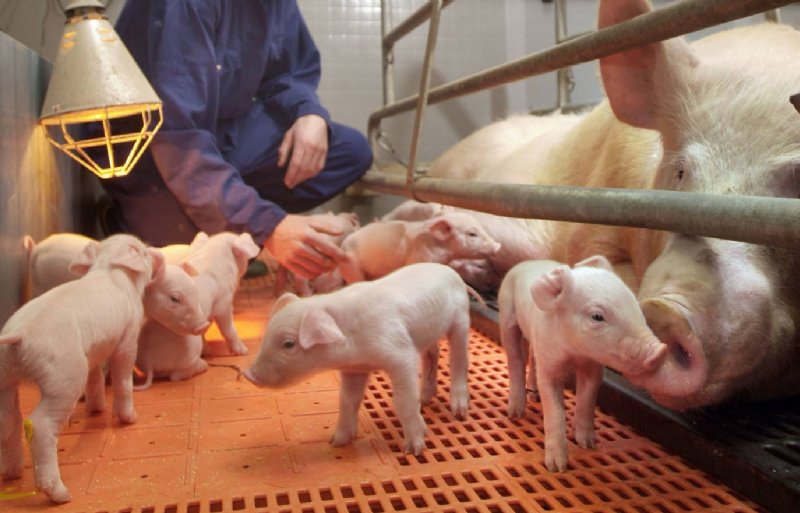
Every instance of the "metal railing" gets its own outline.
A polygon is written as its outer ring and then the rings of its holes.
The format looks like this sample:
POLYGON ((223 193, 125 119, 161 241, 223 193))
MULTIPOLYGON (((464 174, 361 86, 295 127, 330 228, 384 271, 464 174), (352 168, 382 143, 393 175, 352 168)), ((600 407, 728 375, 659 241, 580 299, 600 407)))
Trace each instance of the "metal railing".
MULTIPOLYGON (((367 173, 360 182, 367 190, 416 198, 513 217, 545 219, 649 228, 792 248, 800 247, 800 200, 629 189, 598 189, 583 187, 561 187, 519 184, 502 184, 417 177, 415 162, 424 111, 426 106, 592 60, 634 47, 675 37, 737 19, 761 13, 774 22, 778 19, 775 9, 795 2, 784 0, 685 0, 606 28, 565 40, 551 48, 430 89, 427 82, 433 57, 439 14, 452 0, 431 0, 393 31, 383 35, 384 56, 391 56, 393 46, 401 37, 430 18, 428 42, 419 94, 398 100, 394 100, 394 92, 385 90, 385 105, 369 115, 368 130, 371 143, 376 144, 382 119, 415 109, 416 115, 410 155, 405 178, 374 171, 367 173)), ((382 5, 386 11, 388 0, 383 0, 382 5)))

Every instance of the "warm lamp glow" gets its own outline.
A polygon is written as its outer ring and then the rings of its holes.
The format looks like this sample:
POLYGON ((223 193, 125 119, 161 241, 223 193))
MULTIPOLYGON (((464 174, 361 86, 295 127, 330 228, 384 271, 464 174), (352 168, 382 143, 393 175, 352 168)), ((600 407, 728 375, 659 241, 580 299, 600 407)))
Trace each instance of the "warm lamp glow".
POLYGON ((48 140, 82 165, 102 178, 127 175, 139 159, 162 124, 163 118, 161 102, 103 13, 105 7, 97 0, 74 0, 65 8, 67 20, 40 118, 40 122, 45 128, 48 140), (112 126, 111 120, 124 121, 112 126))

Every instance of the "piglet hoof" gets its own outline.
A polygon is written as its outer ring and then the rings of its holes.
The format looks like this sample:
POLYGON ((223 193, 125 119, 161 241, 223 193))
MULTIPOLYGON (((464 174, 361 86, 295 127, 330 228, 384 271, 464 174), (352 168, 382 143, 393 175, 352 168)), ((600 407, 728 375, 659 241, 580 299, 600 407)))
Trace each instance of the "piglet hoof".
POLYGON ((526 408, 524 401, 522 404, 509 402, 507 410, 507 414, 510 419, 520 419, 524 417, 526 408))
POLYGON ((239 340, 240 341, 235 341, 230 344, 229 348, 231 353, 235 355, 246 355, 249 351, 247 347, 243 342, 239 340))
POLYGON ((587 448, 592 449, 596 447, 595 438, 595 433, 592 429, 591 431, 585 432, 576 431, 575 435, 577 444, 583 448, 587 448))
POLYGON ((37 489, 46 495, 47 495, 51 502, 58 504, 62 504, 71 501, 72 499, 71 495, 68 490, 60 479, 57 478, 53 480, 39 485, 38 484, 37 489))
POLYGON ((406 438, 404 445, 404 452, 407 454, 412 454, 417 455, 421 454, 425 447, 425 441, 424 437, 416 437, 414 438, 406 438))
POLYGON ((335 447, 339 447, 347 445, 355 438, 356 433, 343 430, 337 430, 333 435, 330 440, 330 444, 335 447))
POLYGON ((0 477, 4 480, 15 480, 21 478, 23 473, 24 465, 24 458, 20 458, 16 461, 12 462, 0 461, 0 477))
POLYGON ((134 409, 130 409, 129 411, 120 411, 115 414, 119 419, 121 423, 126 424, 132 424, 136 423, 138 419, 138 415, 134 409))
POLYGON ((545 448, 545 465, 550 472, 565 472, 568 468, 568 458, 566 450, 564 451, 550 451, 545 448))
POLYGON ((460 420, 465 420, 468 416, 468 398, 455 398, 451 400, 451 410, 455 417, 460 420))

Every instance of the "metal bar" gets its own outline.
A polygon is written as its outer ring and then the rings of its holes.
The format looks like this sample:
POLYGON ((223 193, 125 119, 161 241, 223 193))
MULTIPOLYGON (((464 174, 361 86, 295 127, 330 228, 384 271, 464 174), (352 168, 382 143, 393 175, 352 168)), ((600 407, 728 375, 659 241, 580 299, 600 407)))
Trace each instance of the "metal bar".
MULTIPOLYGON (((395 102, 394 77, 394 49, 393 45, 384 45, 382 47, 383 86, 383 104, 386 105, 395 102)), ((391 0, 381 0, 381 29, 382 39, 385 39, 391 23, 391 0)))
POLYGON ((414 180, 414 174, 416 166, 419 138, 421 131, 424 111, 426 106, 430 87, 430 77, 434 53, 438 36, 438 30, 443 0, 430 0, 431 12, 426 49, 420 82, 420 90, 419 99, 417 103, 416 112, 409 152, 409 159, 407 169, 407 184, 412 184, 414 180))
MULTIPOLYGON (((383 36, 382 42, 385 48, 392 48, 396 42, 430 18, 432 13, 431 8, 431 3, 427 3, 421 7, 402 22, 390 32, 383 36)), ((442 4, 442 8, 446 7, 451 4, 454 0, 443 0, 442 4)))
MULTIPOLYGON (((557 69, 557 107, 560 109, 571 102, 571 90, 570 86, 571 68, 566 67, 557 69)), ((560 44, 566 41, 567 37, 567 15, 566 0, 555 0, 555 32, 556 44, 560 44)))
MULTIPOLYGON (((736 19, 741 18, 793 3, 789 0, 684 0, 558 45, 554 47, 455 81, 431 89, 428 100, 429 105, 568 66, 589 61, 627 49, 671 38, 736 19)), ((373 132, 380 119, 413 109, 418 99, 416 95, 398 101, 372 113, 369 119, 369 132, 373 132)))
POLYGON ((363 176, 360 182, 370 190, 416 198, 421 201, 437 202, 503 216, 647 228, 794 249, 800 246, 800 199, 694 193, 657 190, 618 189, 477 182, 428 178, 420 178, 409 188, 402 178, 372 171, 363 176))

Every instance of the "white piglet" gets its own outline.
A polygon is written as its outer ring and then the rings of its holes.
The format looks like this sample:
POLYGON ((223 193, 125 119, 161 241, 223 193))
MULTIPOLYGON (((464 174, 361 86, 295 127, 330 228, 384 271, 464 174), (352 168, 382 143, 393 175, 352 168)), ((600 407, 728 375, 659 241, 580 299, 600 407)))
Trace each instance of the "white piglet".
POLYGON ((378 280, 354 284, 334 292, 301 299, 291 293, 282 295, 273 307, 267 331, 256 359, 244 373, 245 378, 260 387, 283 387, 325 369, 341 370, 340 410, 338 422, 331 441, 334 446, 345 445, 356 437, 358 413, 370 371, 385 370, 392 382, 394 405, 403 429, 406 452, 418 454, 423 450, 426 429, 419 404, 427 404, 436 395, 439 340, 446 335, 449 341, 451 374, 450 405, 455 416, 465 417, 469 399, 467 387, 469 308, 467 287, 455 271, 442 264, 422 263, 405 267, 378 280), (421 354, 423 383, 420 392, 419 369, 421 354))
POLYGON ((246 271, 249 259, 254 258, 259 254, 260 248, 255 243, 249 233, 237 234, 229 232, 221 232, 198 242, 196 238, 192 243, 190 251, 181 264, 194 275, 194 279, 199 295, 201 306, 209 319, 215 321, 228 346, 231 353, 238 355, 246 354, 248 349, 236 331, 233 321, 233 299, 240 280, 246 271))
POLYGON ((446 264, 455 259, 478 259, 490 256, 500 250, 500 244, 489 236, 472 215, 461 212, 448 211, 423 221, 378 221, 368 224, 343 239, 342 248, 349 261, 340 265, 340 271, 346 283, 368 280, 379 278, 405 265, 426 262, 446 264))
POLYGON ((613 271, 610 263, 604 257, 596 256, 580 262, 573 268, 551 260, 533 260, 517 264, 506 275, 498 292, 499 322, 502 343, 507 354, 510 386, 508 409, 509 418, 518 418, 524 415, 526 403, 525 368, 530 358, 529 386, 540 393, 545 433, 545 464, 550 471, 565 471, 568 465, 568 454, 563 393, 566 382, 574 375, 576 379, 575 437, 580 447, 595 447, 594 410, 602 378, 604 364, 628 375, 638 375, 651 371, 660 365, 666 356, 667 348, 649 329, 633 293, 613 271))
POLYGON ((22 421, 17 389, 21 381, 32 381, 40 388, 41 399, 30 416, 26 433, 30 444, 36 488, 57 503, 68 502, 71 497, 60 476, 57 454, 57 438, 61 427, 68 419, 81 395, 85 392, 87 409, 91 412, 101 412, 105 406, 103 363, 108 360, 112 382, 114 416, 127 425, 137 420, 132 397, 132 376, 138 336, 144 314, 142 300, 146 284, 163 271, 163 256, 131 235, 113 235, 98 245, 88 244, 73 262, 71 269, 83 277, 58 286, 25 304, 11 316, 0 333, 0 474, 3 479, 19 479, 23 470, 22 421))

